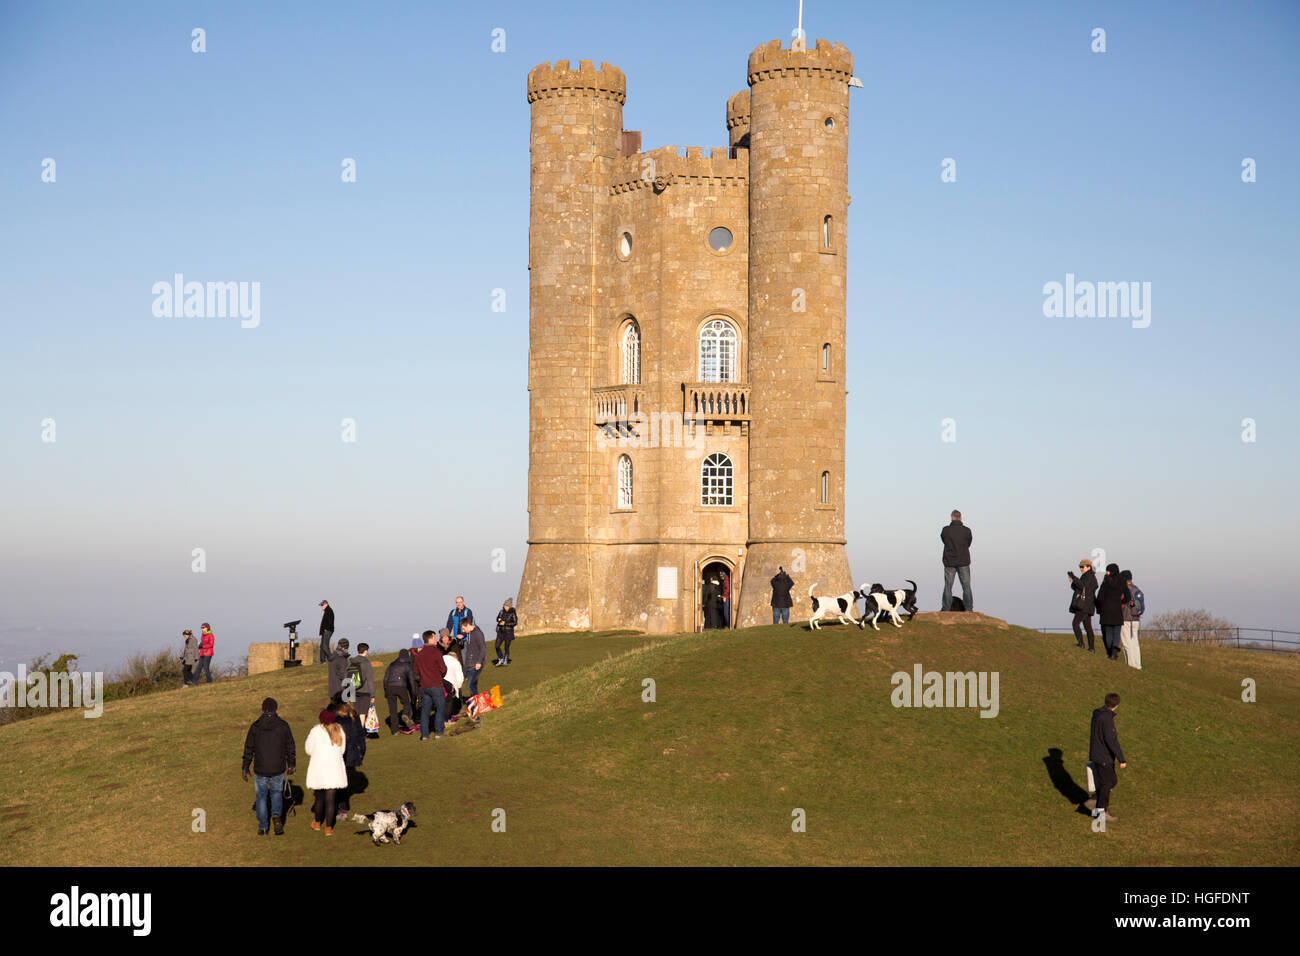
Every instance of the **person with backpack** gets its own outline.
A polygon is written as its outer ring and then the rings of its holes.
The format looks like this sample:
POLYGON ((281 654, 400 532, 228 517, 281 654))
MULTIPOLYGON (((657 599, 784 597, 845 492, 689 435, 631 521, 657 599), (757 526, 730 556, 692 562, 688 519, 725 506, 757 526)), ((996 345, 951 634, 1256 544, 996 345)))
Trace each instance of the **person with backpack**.
POLYGON ((418 695, 416 689, 410 649, 402 648, 394 662, 385 670, 383 687, 388 707, 390 736, 399 733, 411 733, 418 720, 414 715, 414 701, 418 695), (399 701, 402 707, 399 712, 399 701))
POLYGON ((1122 608, 1123 621, 1121 627, 1120 639, 1127 664, 1136 669, 1141 669, 1141 660, 1138 636, 1141 617, 1145 609, 1144 594, 1132 581, 1132 571, 1125 570, 1119 575, 1126 589, 1126 600, 1122 608))
POLYGON ((1126 597, 1124 585, 1120 580, 1120 570, 1117 564, 1107 564, 1105 576, 1096 594, 1096 604, 1099 612, 1104 644, 1106 648, 1108 659, 1113 660, 1118 659, 1120 647, 1120 634, 1123 622, 1123 607, 1126 597))
POLYGON ((245 739, 242 766, 242 776, 245 781, 249 780, 251 764, 255 783, 258 835, 266 835, 272 825, 276 835, 283 835, 283 794, 286 774, 291 776, 295 773, 296 751, 292 732, 288 723, 277 715, 278 704, 274 698, 268 697, 263 700, 261 716, 251 724, 245 739))
POLYGON ((1079 563, 1080 574, 1077 578, 1073 572, 1067 572, 1073 592, 1073 598, 1069 608, 1073 615, 1072 626, 1078 648, 1084 648, 1081 626, 1087 631, 1087 651, 1095 653, 1094 634, 1091 618, 1097 609, 1095 601, 1098 584, 1091 560, 1084 558, 1079 563))
POLYGON ((783 567, 778 567, 778 573, 770 581, 772 592, 770 604, 772 608, 772 621, 774 625, 781 623, 789 624, 789 616, 792 605, 791 590, 793 586, 793 579, 785 572, 783 567))
POLYGON ((363 723, 368 715, 375 693, 373 666, 368 657, 369 645, 363 642, 358 644, 358 654, 350 660, 346 677, 354 686, 355 698, 355 708, 363 723))
POLYGON ((207 683, 212 683, 211 665, 214 654, 215 637, 208 623, 202 623, 201 630, 199 655, 197 668, 195 671, 193 681, 197 685, 200 672, 206 675, 207 683))
POLYGON ((513 607, 512 598, 508 598, 503 602, 503 606, 496 619, 496 632, 495 651, 497 656, 493 663, 494 666, 507 666, 510 662, 510 646, 514 639, 514 631, 517 625, 517 613, 513 607))
POLYGON ((342 699, 343 686, 346 680, 350 661, 350 644, 347 638, 340 638, 337 645, 328 662, 327 681, 327 693, 331 703, 339 703, 342 699))
POLYGON ((324 708, 318 715, 318 724, 313 727, 306 738, 304 748, 309 757, 306 786, 314 791, 312 829, 319 831, 323 824, 326 836, 332 836, 336 815, 336 800, 338 791, 347 787, 348 783, 344 757, 346 740, 344 731, 338 724, 334 712, 324 708))
POLYGON ((192 630, 187 629, 183 632, 184 646, 182 656, 183 684, 186 688, 194 685, 194 671, 199 659, 199 643, 194 636, 192 630))
POLYGON ((366 736, 362 722, 355 707, 346 701, 330 708, 335 712, 337 724, 344 730, 344 760, 346 779, 346 786, 336 793, 335 808, 336 816, 346 817, 350 809, 350 796, 356 781, 355 771, 361 767, 366 753, 366 736))

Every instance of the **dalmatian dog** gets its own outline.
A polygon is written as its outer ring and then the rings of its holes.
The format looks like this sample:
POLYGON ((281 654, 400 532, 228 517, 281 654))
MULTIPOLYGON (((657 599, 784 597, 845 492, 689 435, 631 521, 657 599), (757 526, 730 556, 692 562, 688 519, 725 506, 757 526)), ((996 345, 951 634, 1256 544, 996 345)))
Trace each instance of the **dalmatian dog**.
POLYGON ((355 814, 352 819, 369 827, 373 843, 377 846, 383 843, 389 843, 391 834, 393 844, 400 845, 401 837, 410 825, 410 818, 415 815, 415 805, 409 801, 402 804, 396 811, 382 810, 369 815, 355 814))
POLYGON ((844 624, 856 624, 860 629, 864 627, 866 618, 860 620, 853 617, 853 613, 857 606, 857 601, 868 595, 863 591, 855 590, 839 596, 815 596, 814 591, 818 583, 814 582, 810 587, 808 593, 811 602, 813 613, 809 621, 810 629, 820 629, 820 622, 823 618, 836 617, 844 624))

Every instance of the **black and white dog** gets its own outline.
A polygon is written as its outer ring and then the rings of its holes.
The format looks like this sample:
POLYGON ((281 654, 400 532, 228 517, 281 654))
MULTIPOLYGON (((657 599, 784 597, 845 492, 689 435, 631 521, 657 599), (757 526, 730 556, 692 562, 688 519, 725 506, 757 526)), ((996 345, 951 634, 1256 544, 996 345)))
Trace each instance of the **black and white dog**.
POLYGON ((820 629, 820 619, 836 616, 844 624, 856 624, 861 630, 865 625, 865 618, 859 619, 852 617, 859 599, 867 596, 863 591, 855 590, 839 596, 815 596, 813 592, 817 585, 815 581, 810 587, 808 592, 811 602, 813 613, 809 621, 810 629, 820 629))
POLYGON ((372 835, 372 840, 376 846, 390 842, 389 835, 396 845, 400 845, 401 837, 410 825, 410 818, 415 815, 415 805, 409 801, 402 804, 397 811, 381 810, 369 815, 355 814, 352 819, 369 827, 372 835))
POLYGON ((872 614, 872 622, 874 628, 876 619, 888 613, 896 627, 902 627, 897 611, 901 609, 909 612, 909 620, 917 614, 916 596, 917 584, 910 579, 906 579, 911 586, 910 589, 896 589, 887 591, 878 583, 873 584, 868 595, 868 611, 863 615, 872 614), (873 614, 871 604, 877 605, 873 614))

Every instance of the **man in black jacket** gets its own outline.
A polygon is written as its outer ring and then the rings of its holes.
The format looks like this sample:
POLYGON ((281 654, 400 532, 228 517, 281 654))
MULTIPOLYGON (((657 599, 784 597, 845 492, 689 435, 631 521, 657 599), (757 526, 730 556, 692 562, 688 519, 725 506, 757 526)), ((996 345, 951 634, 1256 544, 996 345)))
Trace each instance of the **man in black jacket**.
POLYGON ((285 774, 293 775, 296 768, 296 748, 290 727, 277 713, 278 706, 275 699, 269 697, 263 700, 261 716, 250 726, 245 741, 242 766, 243 780, 248 781, 252 765, 255 783, 258 836, 268 833, 268 825, 273 825, 275 835, 283 835, 283 791, 285 774))
POLYGON ((778 573, 770 581, 772 592, 771 601, 773 624, 784 623, 789 624, 789 613, 792 606, 791 591, 794 582, 789 575, 785 572, 783 567, 778 567, 778 573))
POLYGON ((1106 566, 1106 572, 1095 597, 1096 608, 1099 613, 1103 639, 1109 660, 1119 659, 1120 639, 1123 621, 1123 606, 1127 599, 1127 587, 1120 579, 1120 570, 1118 564, 1112 563, 1106 566))
POLYGON ((970 579, 970 547, 973 537, 972 532, 962 522, 959 510, 952 510, 950 524, 941 530, 941 540, 943 544, 944 586, 942 598, 942 611, 949 611, 952 607, 952 594, 954 574, 960 579, 962 590, 962 599, 965 611, 974 611, 970 579))
POLYGON ((409 733, 415 725, 414 702, 417 694, 410 650, 403 648, 398 654, 397 659, 385 670, 383 687, 388 706, 390 735, 394 735, 399 732, 409 733), (398 708, 399 700, 402 706, 401 713, 398 708))
POLYGON ((333 609, 326 600, 322 600, 319 605, 323 610, 319 633, 318 662, 327 663, 331 656, 330 641, 335 628, 333 609))
POLYGON ((1121 699, 1117 693, 1108 693, 1105 698, 1104 705, 1094 710, 1091 721, 1089 758, 1092 763, 1097 794, 1096 798, 1085 801, 1085 806, 1092 811, 1094 817, 1104 817, 1106 822, 1117 821, 1116 817, 1108 812, 1110 792, 1117 784, 1116 762, 1121 770, 1127 765, 1116 733, 1114 715, 1121 699))

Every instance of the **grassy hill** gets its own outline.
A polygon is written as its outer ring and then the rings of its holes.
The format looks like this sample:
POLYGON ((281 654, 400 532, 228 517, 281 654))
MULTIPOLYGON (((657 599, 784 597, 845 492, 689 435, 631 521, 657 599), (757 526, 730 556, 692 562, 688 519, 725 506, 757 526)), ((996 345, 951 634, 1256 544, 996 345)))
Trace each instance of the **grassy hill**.
POLYGON ((1074 649, 1072 639, 1015 628, 940 624, 923 618, 900 629, 774 627, 655 638, 625 635, 550 635, 518 639, 510 669, 487 668, 484 686, 501 683, 506 706, 441 742, 400 735, 370 741, 358 812, 415 801, 418 823, 401 847, 374 847, 355 824, 340 824, 332 838, 309 829, 309 805, 288 819, 285 837, 256 837, 251 787, 239 774, 243 737, 266 695, 276 696, 299 744, 298 784, 306 779, 302 742, 324 699, 324 668, 266 674, 109 704, 99 720, 63 712, 0 729, 7 770, 0 806, 0 862, 32 865, 797 864, 1293 865, 1300 861, 1300 660, 1242 651, 1144 642, 1141 672, 1074 649), (1112 689, 1123 695, 1116 722, 1129 762, 1111 802, 1119 821, 1097 834, 1077 808, 1091 712, 1112 689), (1000 698, 997 718, 983 720, 976 709, 894 708, 890 675, 921 663, 926 671, 998 671, 1000 698), (1241 681, 1249 676, 1258 684, 1258 702, 1241 702, 1241 681), (205 809, 207 832, 191 833, 192 809, 205 809), (806 833, 791 832, 794 809, 806 811, 806 833), (655 680, 656 702, 642 702, 644 678, 655 680), (506 832, 491 829, 496 808, 506 811, 506 832), (1049 773, 1052 750, 1059 750, 1063 768, 1049 773))

